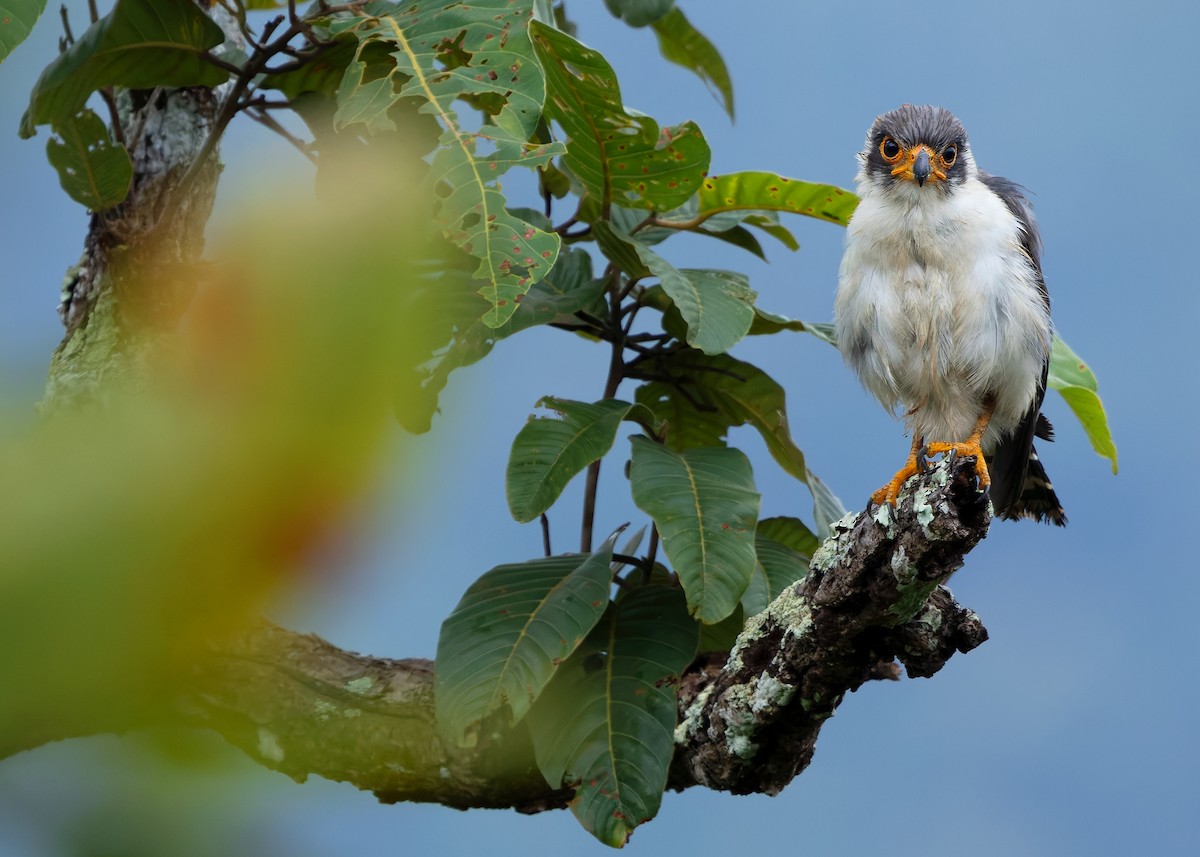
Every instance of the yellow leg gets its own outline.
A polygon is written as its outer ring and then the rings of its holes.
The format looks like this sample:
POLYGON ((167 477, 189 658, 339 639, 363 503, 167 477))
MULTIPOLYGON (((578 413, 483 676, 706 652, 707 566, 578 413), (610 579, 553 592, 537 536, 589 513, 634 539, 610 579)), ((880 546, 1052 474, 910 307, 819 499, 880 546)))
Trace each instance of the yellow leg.
POLYGON ((873 503, 879 504, 887 503, 894 506, 901 488, 906 480, 919 472, 918 452, 922 445, 923 438, 919 436, 914 436, 913 444, 907 460, 903 468, 897 472, 890 482, 873 493, 871 499, 873 503))
POLYGON ((955 443, 934 442, 926 445, 922 455, 927 456, 951 454, 976 457, 975 467, 981 491, 990 485, 990 476, 981 447, 981 439, 994 411, 994 402, 987 400, 984 405, 974 429, 965 442, 955 443))

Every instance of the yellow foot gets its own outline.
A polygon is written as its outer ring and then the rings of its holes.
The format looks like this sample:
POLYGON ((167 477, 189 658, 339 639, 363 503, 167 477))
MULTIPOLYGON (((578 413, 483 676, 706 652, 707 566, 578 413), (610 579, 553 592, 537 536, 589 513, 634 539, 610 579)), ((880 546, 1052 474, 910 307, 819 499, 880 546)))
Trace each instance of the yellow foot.
POLYGON ((922 451, 922 459, 938 455, 955 456, 974 456, 976 473, 978 478, 980 492, 990 485, 990 476, 979 442, 967 442, 955 443, 935 442, 927 444, 922 451))
POLYGON ((876 504, 886 503, 895 507, 899 492, 906 481, 919 472, 919 466, 915 456, 910 456, 904 467, 896 473, 890 482, 873 493, 871 501, 876 504))

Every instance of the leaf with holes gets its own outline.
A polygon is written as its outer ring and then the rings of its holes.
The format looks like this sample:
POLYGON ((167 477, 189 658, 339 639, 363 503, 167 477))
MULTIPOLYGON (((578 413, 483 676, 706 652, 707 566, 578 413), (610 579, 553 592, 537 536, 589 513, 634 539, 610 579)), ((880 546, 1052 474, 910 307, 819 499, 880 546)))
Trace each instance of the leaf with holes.
POLYGON ((730 118, 734 119, 734 100, 732 84, 728 70, 720 53, 712 42, 694 27, 679 8, 673 8, 653 22, 652 26, 658 38, 660 51, 665 59, 695 73, 719 99, 730 118))
POLYGON ((767 172, 748 171, 705 178, 699 192, 699 215, 707 217, 722 212, 746 209, 788 212, 810 216, 843 226, 847 224, 858 203, 858 197, 851 192, 831 185, 813 183, 791 179, 767 172))
POLYGON ((583 185, 589 195, 599 204, 603 217, 612 205, 665 211, 679 206, 696 193, 709 166, 710 150, 698 127, 692 122, 660 129, 652 118, 625 110, 615 72, 601 54, 553 28, 535 21, 530 27, 535 50, 546 73, 547 88, 546 115, 559 123, 568 137, 567 152, 562 161, 583 185))
POLYGON ((564 150, 560 143, 528 143, 537 125, 545 95, 545 79, 528 41, 532 0, 479 0, 470 4, 411 3, 379 17, 340 17, 329 24, 332 37, 353 33, 359 44, 339 86, 334 124, 337 129, 360 124, 372 133, 395 130, 389 110, 403 99, 416 98, 422 103, 421 112, 435 115, 444 130, 433 158, 430 179, 439 192, 434 216, 448 237, 480 262, 472 275, 486 284, 479 291, 492 305, 482 318, 489 327, 499 327, 514 314, 519 299, 552 269, 560 249, 560 237, 508 212, 497 180, 512 167, 541 168, 564 150), (478 132, 464 130, 451 104, 458 98, 486 98, 492 113, 478 132), (366 52, 377 50, 379 42, 386 45, 394 62, 381 77, 367 67, 366 52))
POLYGON ((7 58, 17 46, 27 38, 36 22, 44 10, 47 0, 4 0, 0 6, 0 62, 7 58))
POLYGON ((107 210, 125 199, 131 184, 133 171, 131 161, 125 147, 111 140, 105 123, 92 110, 87 109, 53 126, 57 138, 53 136, 47 141, 47 156, 50 163, 57 171, 61 185, 71 198, 95 212, 107 210))
POLYGON ((44 70, 33 88, 30 106, 21 124, 21 136, 32 137, 38 124, 61 123, 78 113, 92 93, 108 85, 135 89, 152 89, 158 86, 214 86, 228 79, 228 73, 203 59, 200 55, 225 41, 221 29, 191 0, 118 0, 112 11, 90 27, 44 70))
POLYGON ((636 826, 653 818, 659 809, 674 748, 673 732, 677 721, 677 688, 680 674, 692 660, 697 648, 698 626, 688 615, 682 595, 677 587, 651 585, 628 592, 609 611, 571 658, 561 666, 531 711, 528 720, 538 766, 551 788, 575 788, 571 809, 584 827, 603 843, 621 847, 636 826))
POLYGON ((1053 342, 1047 385, 1051 388, 1059 391, 1083 427, 1094 450, 1097 454, 1110 460, 1113 474, 1117 473, 1118 467, 1117 450, 1109 428, 1105 411, 1098 394, 1098 381, 1088 366, 1056 335, 1053 342))
POLYGON ((634 437, 630 478, 634 503, 655 521, 666 554, 684 586, 690 612, 705 623, 719 622, 735 609, 750 580, 755 566, 754 531, 760 503, 749 461, 739 450, 727 448, 692 449, 679 453, 643 437, 634 437))
POLYGON ((591 463, 604 456, 611 448, 621 421, 629 418, 631 409, 643 412, 641 407, 617 400, 603 400, 594 404, 544 397, 537 404, 558 413, 557 417, 532 417, 522 428, 514 440, 508 464, 506 482, 508 503, 513 516, 519 522, 529 522, 552 506, 571 479, 591 463))
POLYGON ((486 305, 476 291, 477 284, 470 276, 470 271, 456 267, 454 260, 429 259, 429 263, 438 270, 419 280, 410 294, 423 318, 435 319, 442 324, 428 325, 418 332, 423 338, 420 350, 429 357, 423 365, 402 375, 401 393, 397 398, 405 404, 405 410, 396 415, 406 430, 416 433, 428 432, 441 392, 453 371, 473 364, 488 355, 495 343, 530 327, 561 321, 574 321, 573 314, 601 300, 606 281, 592 278, 591 258, 584 250, 568 249, 560 255, 554 267, 546 277, 532 286, 521 302, 521 310, 498 328, 488 327, 480 317, 486 305))
POLYGON ((438 644, 435 683, 435 705, 438 733, 454 747, 473 744, 475 728, 483 719, 500 711, 506 725, 521 720, 560 664, 574 651, 605 612, 611 580, 612 539, 591 555, 564 555, 497 567, 484 574, 465 594, 442 626, 438 644))

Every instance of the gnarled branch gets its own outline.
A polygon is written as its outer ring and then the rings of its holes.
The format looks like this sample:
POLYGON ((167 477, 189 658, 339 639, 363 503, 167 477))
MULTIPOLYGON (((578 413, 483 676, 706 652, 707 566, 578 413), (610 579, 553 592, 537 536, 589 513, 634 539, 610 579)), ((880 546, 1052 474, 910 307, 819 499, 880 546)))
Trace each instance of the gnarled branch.
MULTIPOLYGON (((974 488, 972 462, 966 459, 938 465, 902 494, 898 507, 873 509, 841 522, 815 558, 809 575, 750 621, 730 656, 712 652, 698 659, 682 678, 677 749, 670 784, 676 790, 697 785, 743 793, 777 793, 810 762, 819 730, 849 692, 871 678, 895 678, 898 659, 912 676, 932 676, 956 651, 967 652, 988 636, 975 613, 959 607, 943 584, 988 530, 990 507, 974 488)), ((564 806, 571 793, 549 787, 538 772, 526 732, 521 725, 467 751, 451 751, 438 740, 434 718, 432 661, 377 659, 342 651, 317 638, 265 625, 196 664, 193 690, 179 705, 188 722, 213 728, 263 764, 302 781, 309 773, 350 782, 389 802, 403 800, 434 802, 456 807, 508 807, 530 812, 564 806)))

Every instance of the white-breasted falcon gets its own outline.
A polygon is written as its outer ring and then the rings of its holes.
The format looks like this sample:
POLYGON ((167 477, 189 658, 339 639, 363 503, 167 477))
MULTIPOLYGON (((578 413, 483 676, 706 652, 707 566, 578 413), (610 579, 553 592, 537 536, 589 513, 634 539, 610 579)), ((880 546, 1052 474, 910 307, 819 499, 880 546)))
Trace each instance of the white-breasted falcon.
POLYGON ((1045 392, 1052 338, 1049 299, 1041 268, 1041 242, 1033 211, 1020 185, 977 169, 964 127, 954 115, 941 107, 906 105, 877 117, 869 129, 856 180, 861 201, 848 227, 835 308, 838 348, 865 386, 888 410, 901 412, 914 441, 905 466, 871 499, 894 504, 903 483, 921 468, 928 457, 946 454, 975 456, 980 489, 989 488, 995 512, 1003 518, 1028 518, 1063 525, 1067 519, 1033 447, 1034 436, 1052 440, 1051 424, 1039 413, 1045 392))

